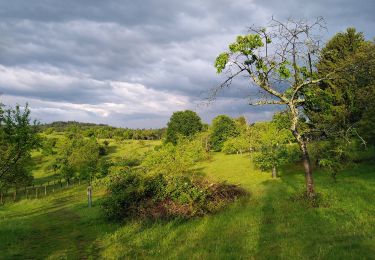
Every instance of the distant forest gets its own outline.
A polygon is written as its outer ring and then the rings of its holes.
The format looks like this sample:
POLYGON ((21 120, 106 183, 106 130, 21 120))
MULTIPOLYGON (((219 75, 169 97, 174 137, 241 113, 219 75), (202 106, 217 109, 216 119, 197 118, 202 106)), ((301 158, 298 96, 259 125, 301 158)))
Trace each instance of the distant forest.
POLYGON ((116 139, 123 140, 127 139, 140 140, 158 140, 164 137, 166 132, 166 128, 154 129, 138 129, 124 128, 111 126, 104 124, 86 123, 74 121, 58 121, 50 123, 37 125, 41 132, 45 132, 49 134, 55 132, 65 132, 71 129, 79 129, 82 134, 87 137, 92 137, 110 139, 116 139))

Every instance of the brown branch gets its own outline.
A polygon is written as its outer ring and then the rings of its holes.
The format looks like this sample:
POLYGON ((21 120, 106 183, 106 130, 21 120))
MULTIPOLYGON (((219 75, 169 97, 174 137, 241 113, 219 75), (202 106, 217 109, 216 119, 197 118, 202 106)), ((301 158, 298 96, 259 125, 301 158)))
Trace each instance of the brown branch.
POLYGON ((222 83, 217 87, 212 90, 212 93, 208 99, 208 100, 213 101, 216 97, 218 92, 222 89, 229 86, 234 78, 244 71, 246 70, 244 69, 240 69, 240 70, 230 76, 222 83))
POLYGON ((336 72, 330 72, 332 73, 327 74, 327 76, 316 80, 312 80, 306 81, 296 86, 293 93, 292 98, 294 98, 298 91, 304 87, 311 84, 316 84, 321 82, 325 80, 333 79, 335 79, 329 76, 333 74, 336 72))
POLYGON ((267 101, 265 100, 263 101, 258 101, 254 103, 251 103, 250 101, 249 105, 257 106, 258 105, 286 105, 286 102, 282 101, 271 100, 267 101))
POLYGON ((288 102, 287 98, 281 93, 272 88, 265 82, 261 80, 257 77, 248 69, 246 69, 246 70, 256 84, 261 88, 270 94, 275 96, 277 97, 286 103, 287 102, 288 102))

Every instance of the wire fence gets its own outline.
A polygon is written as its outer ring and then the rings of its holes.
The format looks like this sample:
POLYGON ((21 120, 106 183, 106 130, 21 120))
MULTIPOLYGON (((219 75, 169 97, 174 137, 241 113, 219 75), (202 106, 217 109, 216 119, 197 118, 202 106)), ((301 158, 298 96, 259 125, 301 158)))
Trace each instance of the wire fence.
POLYGON ((21 187, 9 189, 0 189, 0 205, 3 205, 7 203, 12 203, 24 199, 37 199, 46 197, 55 193, 59 191, 68 189, 81 184, 81 181, 73 179, 69 181, 65 180, 50 181, 44 184, 40 184, 36 185, 21 187))

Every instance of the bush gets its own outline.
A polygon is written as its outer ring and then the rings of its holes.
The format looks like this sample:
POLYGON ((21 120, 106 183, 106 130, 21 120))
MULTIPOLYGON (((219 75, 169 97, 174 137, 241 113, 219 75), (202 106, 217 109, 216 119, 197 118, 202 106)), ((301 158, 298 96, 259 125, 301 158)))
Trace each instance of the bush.
POLYGON ((205 160, 209 158, 209 153, 205 150, 202 142, 199 138, 191 139, 183 138, 179 140, 177 145, 173 145, 170 143, 157 147, 156 147, 154 151, 149 152, 142 163, 142 166, 152 173, 161 173, 166 175, 164 176, 181 175, 190 172, 192 168, 196 162, 205 160))
POLYGON ((107 188, 107 196, 102 203, 103 212, 106 218, 116 221, 120 221, 130 217, 156 219, 184 218, 188 218, 216 212, 239 197, 246 196, 247 192, 241 188, 235 185, 229 185, 225 183, 211 183, 206 179, 188 176, 175 176, 167 178, 162 174, 153 175, 141 173, 133 170, 129 170, 126 172, 114 174, 110 176, 107 188))
POLYGON ((112 175, 107 189, 109 193, 105 200, 102 203, 103 214, 109 219, 118 221, 130 216, 134 216, 138 215, 147 200, 152 198, 159 190, 158 185, 159 187, 158 181, 163 181, 158 176, 154 176, 152 180, 142 177, 141 175, 130 171, 124 174, 121 173, 112 175))
POLYGON ((250 144, 249 139, 248 141, 246 137, 247 136, 241 135, 240 136, 228 139, 228 140, 224 142, 223 146, 222 151, 227 154, 237 154, 250 151, 250 144))

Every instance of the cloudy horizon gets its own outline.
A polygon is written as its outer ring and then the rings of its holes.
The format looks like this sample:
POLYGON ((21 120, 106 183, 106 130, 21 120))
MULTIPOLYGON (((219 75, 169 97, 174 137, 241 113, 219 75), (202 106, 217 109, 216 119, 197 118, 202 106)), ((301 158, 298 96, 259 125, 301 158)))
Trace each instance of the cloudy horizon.
POLYGON ((247 98, 251 93, 249 86, 236 83, 235 87, 223 91, 215 102, 207 105, 205 101, 210 89, 219 84, 222 78, 217 75, 213 66, 214 60, 238 34, 245 33, 252 24, 265 25, 272 15, 282 20, 290 17, 312 19, 318 16, 325 17, 328 29, 324 35, 325 40, 338 32, 354 26, 357 30, 365 33, 366 38, 373 39, 375 35, 375 2, 369 0, 357 1, 344 0, 318 1, 263 1, 257 0, 217 1, 211 0, 201 1, 193 0, 184 2, 167 0, 151 1, 104 1, 42 0, 33 2, 22 0, 0 1, 0 102, 10 105, 29 103, 33 117, 44 123, 55 121, 76 121, 107 124, 117 126, 137 128, 164 127, 173 111, 189 109, 196 111, 207 123, 216 115, 224 113, 233 116, 245 115, 250 122, 270 118, 276 107, 252 107, 247 104, 247 98))

